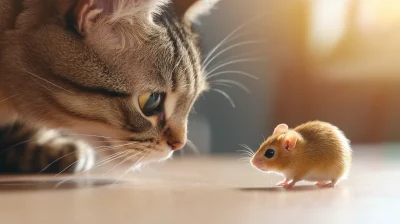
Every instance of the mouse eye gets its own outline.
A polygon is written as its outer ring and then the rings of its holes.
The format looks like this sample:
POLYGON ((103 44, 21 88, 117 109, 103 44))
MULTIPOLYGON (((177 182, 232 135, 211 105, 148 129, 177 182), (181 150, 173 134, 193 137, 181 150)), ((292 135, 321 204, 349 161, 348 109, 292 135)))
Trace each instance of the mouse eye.
POLYGON ((271 158, 275 155, 275 151, 272 149, 267 149, 264 155, 266 158, 271 158))

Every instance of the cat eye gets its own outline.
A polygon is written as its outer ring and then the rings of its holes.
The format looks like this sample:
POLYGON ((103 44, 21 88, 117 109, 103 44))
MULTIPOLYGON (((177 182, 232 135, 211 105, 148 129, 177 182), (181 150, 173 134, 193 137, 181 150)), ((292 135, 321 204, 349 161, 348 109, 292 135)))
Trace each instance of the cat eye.
POLYGON ((275 155, 275 151, 272 149, 267 149, 264 155, 266 158, 271 158, 275 155))
POLYGON ((144 94, 140 94, 138 98, 140 108, 145 116, 152 116, 162 112, 162 106, 164 95, 165 94, 159 93, 142 93, 144 94))

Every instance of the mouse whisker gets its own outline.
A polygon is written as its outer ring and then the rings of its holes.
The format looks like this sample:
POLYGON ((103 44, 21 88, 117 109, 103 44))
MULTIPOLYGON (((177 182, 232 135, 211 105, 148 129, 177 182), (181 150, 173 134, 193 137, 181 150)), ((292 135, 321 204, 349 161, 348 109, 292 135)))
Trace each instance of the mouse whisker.
POLYGON ((250 153, 252 157, 255 153, 249 146, 242 144, 243 145, 239 145, 244 148, 244 151, 250 153))

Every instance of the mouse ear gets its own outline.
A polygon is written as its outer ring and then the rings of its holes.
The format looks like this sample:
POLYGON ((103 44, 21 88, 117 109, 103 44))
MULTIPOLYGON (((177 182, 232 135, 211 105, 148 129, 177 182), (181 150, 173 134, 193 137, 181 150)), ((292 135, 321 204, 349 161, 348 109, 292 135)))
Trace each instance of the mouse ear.
POLYGON ((273 133, 273 135, 282 133, 283 132, 288 130, 289 129, 288 125, 284 124, 279 124, 275 129, 273 133))
POLYGON ((285 149, 290 151, 294 149, 296 145, 298 137, 297 133, 293 131, 288 131, 290 132, 287 132, 283 139, 283 145, 285 149))

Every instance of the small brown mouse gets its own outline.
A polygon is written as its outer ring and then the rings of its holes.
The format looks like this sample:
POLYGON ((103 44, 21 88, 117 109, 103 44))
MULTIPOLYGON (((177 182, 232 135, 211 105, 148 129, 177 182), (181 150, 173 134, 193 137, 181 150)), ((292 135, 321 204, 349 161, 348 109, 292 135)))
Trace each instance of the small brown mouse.
POLYGON ((262 171, 269 172, 275 172, 284 175, 285 180, 277 185, 287 188, 293 187, 297 182, 302 180, 315 182, 318 187, 334 187, 339 181, 348 176, 350 170, 352 158, 352 152, 349 141, 341 130, 329 123, 318 121, 312 121, 291 129, 285 124, 281 124, 276 127, 272 135, 264 142, 253 156, 250 163, 256 168, 262 171))

